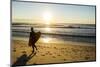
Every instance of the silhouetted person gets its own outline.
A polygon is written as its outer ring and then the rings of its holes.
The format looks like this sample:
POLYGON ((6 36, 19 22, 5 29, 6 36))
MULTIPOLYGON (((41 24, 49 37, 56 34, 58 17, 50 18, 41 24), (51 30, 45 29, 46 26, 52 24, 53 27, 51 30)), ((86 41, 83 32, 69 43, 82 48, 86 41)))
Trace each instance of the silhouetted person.
POLYGON ((13 67, 18 66, 22 66, 26 65, 26 63, 36 54, 32 54, 32 53, 28 56, 25 54, 24 54, 18 58, 16 62, 11 66, 13 67))
POLYGON ((35 48, 37 51, 37 48, 35 44, 40 37, 41 33, 39 32, 35 33, 33 29, 33 27, 31 27, 31 30, 29 40, 29 46, 31 46, 33 50, 32 52, 34 53, 35 48))

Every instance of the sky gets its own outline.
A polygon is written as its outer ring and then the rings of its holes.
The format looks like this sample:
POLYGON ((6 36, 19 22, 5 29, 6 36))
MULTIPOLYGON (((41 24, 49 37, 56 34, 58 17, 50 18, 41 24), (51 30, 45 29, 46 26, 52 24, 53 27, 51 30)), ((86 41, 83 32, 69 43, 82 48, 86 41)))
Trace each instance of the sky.
POLYGON ((77 5, 59 4, 42 3, 30 2, 22 2, 12 1, 12 23, 16 22, 19 23, 45 23, 49 24, 52 23, 50 24, 55 23, 71 23, 86 24, 95 24, 95 6, 87 6, 77 5))

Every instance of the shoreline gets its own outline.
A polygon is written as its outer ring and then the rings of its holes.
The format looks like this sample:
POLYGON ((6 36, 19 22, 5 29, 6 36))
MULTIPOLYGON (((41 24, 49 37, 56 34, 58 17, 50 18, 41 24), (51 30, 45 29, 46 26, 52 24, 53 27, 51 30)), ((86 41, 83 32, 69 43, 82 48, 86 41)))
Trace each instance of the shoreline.
MULTIPOLYGON (((64 45, 68 44, 73 45, 85 46, 96 46, 96 43, 95 42, 89 43, 91 42, 87 42, 75 41, 77 42, 73 41, 66 41, 68 40, 64 41, 63 40, 61 41, 57 41, 51 40, 50 42, 46 43, 47 45, 48 43, 55 44, 66 44, 64 45), (73 43, 74 43, 75 44, 73 44, 73 43)), ((26 37, 22 38, 24 37, 13 37, 12 40, 19 41, 23 41, 28 42, 30 40, 26 37)), ((43 38, 40 38, 37 43, 41 43, 42 44, 46 42, 43 42, 43 38)))

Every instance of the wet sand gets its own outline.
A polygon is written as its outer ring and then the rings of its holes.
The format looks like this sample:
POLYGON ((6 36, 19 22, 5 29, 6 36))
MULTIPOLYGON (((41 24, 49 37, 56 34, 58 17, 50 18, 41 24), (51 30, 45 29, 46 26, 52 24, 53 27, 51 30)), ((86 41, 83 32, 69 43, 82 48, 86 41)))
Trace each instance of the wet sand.
MULTIPOLYGON (((21 65, 29 65, 44 64, 59 63, 69 62, 88 61, 95 61, 96 59, 96 46, 92 45, 93 46, 89 45, 85 45, 87 44, 81 45, 74 45, 74 43, 70 43, 66 44, 62 43, 63 44, 59 43, 41 43, 37 42, 36 45, 38 49, 36 52, 35 50, 36 54, 35 54, 30 58, 28 58, 28 60, 23 64, 21 65)), ((28 46, 28 42, 27 41, 19 40, 12 40, 12 48, 11 52, 12 56, 11 54, 12 58, 11 56, 12 62, 12 64, 16 63, 16 60, 17 62, 19 58, 24 54, 26 54, 27 57, 28 57, 30 56, 32 52, 32 48, 28 46)), ((76 44, 78 44, 77 42, 76 44)))

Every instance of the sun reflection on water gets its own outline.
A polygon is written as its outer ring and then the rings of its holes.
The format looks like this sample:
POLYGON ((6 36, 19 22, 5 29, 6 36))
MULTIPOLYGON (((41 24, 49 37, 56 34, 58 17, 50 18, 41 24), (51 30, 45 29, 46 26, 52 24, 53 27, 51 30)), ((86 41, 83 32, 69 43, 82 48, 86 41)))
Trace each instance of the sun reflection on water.
POLYGON ((49 28, 45 28, 45 31, 50 32, 52 30, 49 28))
POLYGON ((49 43, 51 40, 51 38, 45 37, 47 38, 43 38, 43 42, 45 43, 49 43))

